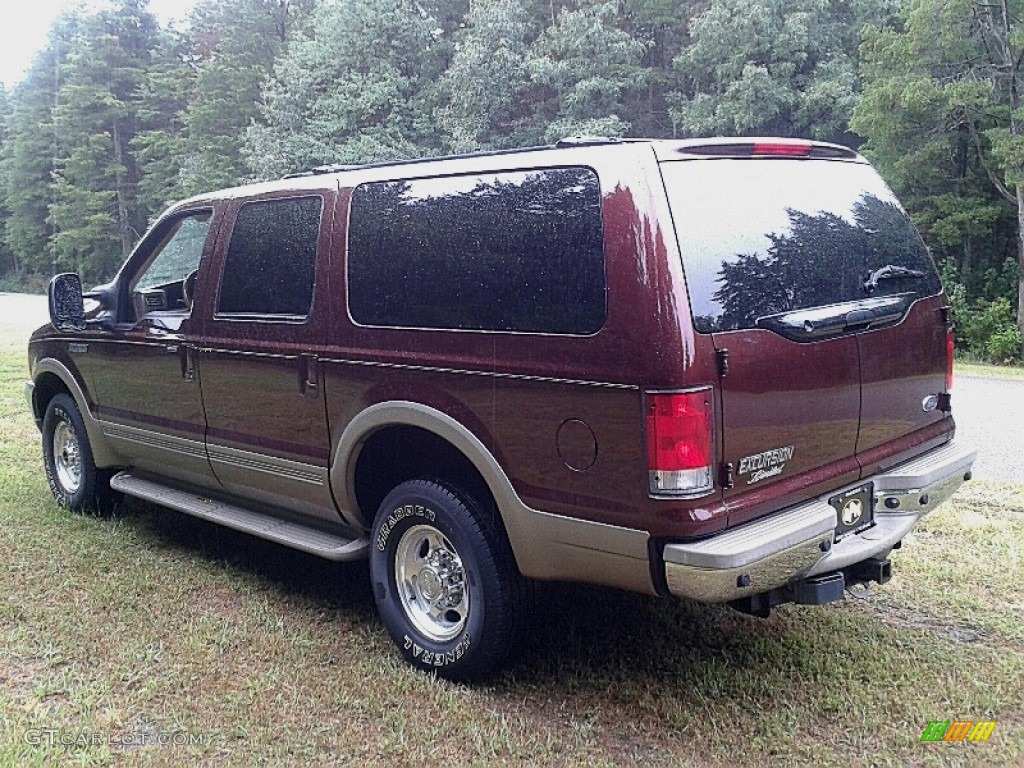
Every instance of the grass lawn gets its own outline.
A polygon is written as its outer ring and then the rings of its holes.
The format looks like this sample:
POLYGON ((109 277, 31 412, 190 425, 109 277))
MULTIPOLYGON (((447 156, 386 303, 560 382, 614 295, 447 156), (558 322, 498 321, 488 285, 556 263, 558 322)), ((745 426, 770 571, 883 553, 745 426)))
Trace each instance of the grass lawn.
POLYGON ((309 766, 535 765, 834 766, 1022 765, 1024 756, 1024 487, 974 482, 924 522, 893 557, 895 578, 870 596, 819 608, 784 606, 768 620, 748 618, 723 607, 687 604, 586 587, 545 585, 538 590, 533 631, 518 662, 488 686, 466 687, 435 680, 404 667, 375 616, 365 566, 331 564, 155 507, 129 502, 101 518, 72 515, 55 507, 44 480, 38 436, 23 404, 24 332, 0 331, 0 762, 0 766, 100 765, 309 766), (998 720, 986 743, 920 743, 929 720, 998 720))
POLYGON ((954 375, 963 375, 995 378, 1024 379, 1024 365, 1013 365, 1001 366, 984 363, 969 362, 956 360, 954 370, 954 375))

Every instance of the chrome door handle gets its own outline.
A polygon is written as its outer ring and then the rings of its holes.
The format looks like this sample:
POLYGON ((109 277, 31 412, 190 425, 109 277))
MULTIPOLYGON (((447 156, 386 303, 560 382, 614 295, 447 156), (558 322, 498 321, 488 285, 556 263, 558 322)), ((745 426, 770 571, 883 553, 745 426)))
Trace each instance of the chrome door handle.
MULTIPOLYGON (((194 356, 194 348, 190 345, 184 344, 174 346, 177 352, 178 351, 182 378, 187 382, 191 382, 195 380, 194 356)), ((168 345, 167 352, 171 351, 170 345, 168 345)))
POLYGON ((318 396, 319 376, 319 359, 315 354, 309 353, 303 353, 299 359, 299 391, 301 396, 314 398, 318 396))

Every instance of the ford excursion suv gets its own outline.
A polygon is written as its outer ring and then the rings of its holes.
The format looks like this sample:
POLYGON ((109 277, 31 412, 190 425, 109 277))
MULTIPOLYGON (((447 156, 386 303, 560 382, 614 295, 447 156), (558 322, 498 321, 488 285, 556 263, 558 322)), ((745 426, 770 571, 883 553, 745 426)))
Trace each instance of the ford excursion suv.
POLYGON ((114 490, 336 561, 369 558, 373 592, 385 627, 410 664, 456 680, 486 676, 515 648, 533 580, 575 581, 732 606, 762 616, 779 603, 821 604, 843 598, 847 586, 890 579, 890 556, 918 521, 969 479, 975 452, 953 440, 951 315, 934 264, 904 210, 868 162, 844 146, 785 139, 617 140, 575 138, 547 147, 362 166, 322 168, 282 180, 220 191, 175 204, 157 220, 112 281, 84 295, 77 275, 55 276, 50 289, 51 321, 30 338, 28 399, 41 431, 46 474, 58 504, 74 510, 95 507, 114 490))

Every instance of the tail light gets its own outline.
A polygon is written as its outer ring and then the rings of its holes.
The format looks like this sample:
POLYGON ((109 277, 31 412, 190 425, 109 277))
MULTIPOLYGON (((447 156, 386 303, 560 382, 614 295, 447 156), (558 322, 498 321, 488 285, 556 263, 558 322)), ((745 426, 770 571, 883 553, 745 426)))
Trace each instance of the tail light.
POLYGON ((646 396, 646 426, 650 493, 663 494, 691 495, 709 491, 713 488, 713 438, 712 389, 708 388, 680 393, 653 393, 646 396))
POLYGON ((752 155, 798 156, 803 156, 810 155, 812 148, 811 142, 800 142, 796 141, 786 142, 754 142, 752 155))
POLYGON ((954 361, 954 339, 952 329, 947 329, 946 347, 947 355, 946 386, 946 391, 950 392, 953 386, 953 379, 954 375, 953 371, 954 361))
POLYGON ((763 139, 742 141, 691 140, 675 150, 681 154, 720 157, 797 157, 827 159, 856 159, 858 156, 856 152, 840 145, 826 144, 796 139, 763 139))

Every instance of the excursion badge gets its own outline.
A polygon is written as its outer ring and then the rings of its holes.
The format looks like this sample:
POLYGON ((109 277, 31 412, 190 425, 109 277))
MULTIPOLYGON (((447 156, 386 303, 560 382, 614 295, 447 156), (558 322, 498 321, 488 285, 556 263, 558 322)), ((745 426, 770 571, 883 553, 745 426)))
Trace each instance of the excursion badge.
POLYGON ((788 445, 741 458, 738 464, 738 472, 739 476, 750 474, 746 481, 746 485, 752 485, 766 478, 779 475, 783 472, 788 461, 793 457, 795 449, 793 445, 788 445))

